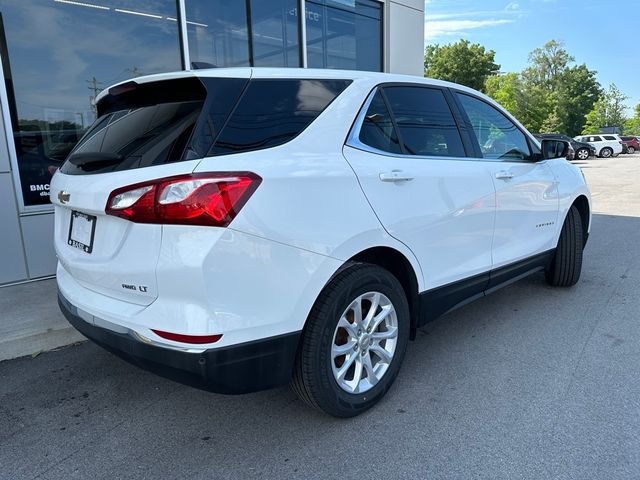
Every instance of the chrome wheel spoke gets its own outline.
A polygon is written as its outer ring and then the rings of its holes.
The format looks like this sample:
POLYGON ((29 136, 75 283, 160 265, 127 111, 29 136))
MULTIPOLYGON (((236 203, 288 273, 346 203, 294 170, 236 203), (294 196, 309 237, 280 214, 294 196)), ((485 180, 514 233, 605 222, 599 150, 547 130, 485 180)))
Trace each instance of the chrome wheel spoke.
POLYGON ((371 336, 372 340, 378 342, 383 340, 387 340, 396 338, 398 333, 397 327, 390 327, 385 331, 379 332, 377 331, 372 333, 371 336))
POLYGON ((370 354, 368 353, 362 357, 362 361, 363 367, 367 375, 367 379, 371 386, 377 384, 379 380, 374 371, 374 368, 372 363, 370 354))
POLYGON ((348 371, 351 367, 354 362, 358 359, 358 354, 359 353, 355 352, 347 357, 345 361, 338 371, 336 376, 339 381, 344 381, 345 376, 348 371))
POLYGON ((390 304, 382 307, 382 311, 376 316, 372 319, 371 323, 368 327, 370 331, 375 332, 375 331, 381 323, 381 322, 385 320, 393 310, 393 306, 390 304))
POLYGON ((359 328, 363 327, 362 326, 363 319, 362 314, 362 307, 361 300, 359 297, 357 300, 353 302, 351 307, 353 311, 354 317, 354 325, 355 325, 359 328))
POLYGON ((351 339, 348 343, 341 345, 335 345, 332 349, 332 354, 333 358, 334 358, 349 354, 351 352, 353 352, 354 345, 357 343, 351 339))
POLYGON ((337 328, 341 328, 345 329, 348 333, 350 337, 354 338, 357 337, 357 326, 355 323, 351 323, 347 320, 346 316, 343 315, 338 323, 337 328))
POLYGON ((349 388, 353 392, 357 392, 360 383, 362 378, 363 368, 362 360, 360 355, 354 355, 355 359, 355 365, 353 379, 348 381, 344 382, 349 388))
POLYGON ((392 355, 386 350, 381 346, 377 344, 375 344, 370 347, 370 351, 378 356, 382 362, 386 364, 390 364, 392 359, 392 355))
POLYGON ((381 295, 376 292, 371 300, 371 304, 368 310, 366 318, 364 320, 364 325, 366 328, 370 328, 372 321, 380 303, 381 295))

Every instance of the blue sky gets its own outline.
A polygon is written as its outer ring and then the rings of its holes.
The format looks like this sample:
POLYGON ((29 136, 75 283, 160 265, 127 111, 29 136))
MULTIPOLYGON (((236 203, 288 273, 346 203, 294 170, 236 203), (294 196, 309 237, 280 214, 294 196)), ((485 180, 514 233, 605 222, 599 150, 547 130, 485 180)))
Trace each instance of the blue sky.
POLYGON ((598 80, 605 88, 613 82, 630 98, 627 102, 630 108, 640 102, 640 0, 615 0, 607 2, 590 0, 425 0, 425 43, 451 43, 463 38, 479 43, 496 52, 496 60, 502 67, 502 71, 520 71, 526 66, 528 53, 552 39, 562 40, 568 52, 574 56, 577 63, 586 63, 589 68, 598 72, 598 80))

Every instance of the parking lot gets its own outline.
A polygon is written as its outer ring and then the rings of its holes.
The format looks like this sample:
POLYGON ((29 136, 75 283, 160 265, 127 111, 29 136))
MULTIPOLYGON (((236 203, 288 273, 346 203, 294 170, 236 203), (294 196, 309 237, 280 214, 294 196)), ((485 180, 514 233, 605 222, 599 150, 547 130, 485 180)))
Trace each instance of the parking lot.
POLYGON ((287 388, 236 397, 206 393, 165 380, 131 366, 88 342, 57 351, 0 363, 0 479, 47 478, 275 478, 524 478, 529 479, 640 478, 640 154, 579 162, 593 192, 594 218, 580 283, 572 289, 551 289, 541 273, 456 311, 425 327, 410 345, 405 363, 393 389, 376 408, 353 420, 336 420, 308 409, 287 388))

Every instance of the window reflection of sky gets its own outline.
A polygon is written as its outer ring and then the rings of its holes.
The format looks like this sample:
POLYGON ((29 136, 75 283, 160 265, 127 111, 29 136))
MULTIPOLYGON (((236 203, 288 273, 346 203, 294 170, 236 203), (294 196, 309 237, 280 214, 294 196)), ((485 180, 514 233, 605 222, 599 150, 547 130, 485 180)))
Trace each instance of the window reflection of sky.
POLYGON ((176 16, 175 2, 168 0, 138 0, 134 1, 114 0, 88 2, 19 0, 0 0, 0 10, 3 14, 19 119, 64 120, 88 126, 94 118, 89 98, 95 94, 90 88, 95 77, 97 88, 103 88, 113 83, 133 76, 180 69, 179 43, 176 16), (86 5, 96 5, 104 8, 95 8, 86 5))

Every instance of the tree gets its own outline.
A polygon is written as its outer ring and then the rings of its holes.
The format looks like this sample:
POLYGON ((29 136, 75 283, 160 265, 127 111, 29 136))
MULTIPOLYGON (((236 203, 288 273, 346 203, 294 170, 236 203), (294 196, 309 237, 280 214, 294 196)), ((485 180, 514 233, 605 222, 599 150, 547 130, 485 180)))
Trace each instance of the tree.
POLYGON ((483 91, 487 78, 498 73, 501 66, 495 63, 495 52, 491 50, 487 51, 481 44, 472 44, 467 40, 461 40, 455 43, 442 46, 437 44, 427 46, 425 50, 424 63, 426 76, 461 84, 477 90, 483 91))
POLYGON ((559 115, 558 114, 557 110, 553 110, 547 117, 542 124, 540 128, 540 132, 547 133, 560 133, 563 131, 562 127, 562 123, 559 115))
POLYGON ((542 48, 535 48, 529 55, 529 67, 522 73, 526 80, 550 90, 557 86, 557 83, 561 75, 567 70, 569 65, 575 61, 575 58, 566 51, 562 42, 555 40, 551 40, 545 44, 542 48))
POLYGON ((509 73, 488 78, 486 84, 486 93, 504 107, 528 129, 534 132, 541 132, 541 125, 548 115, 548 109, 545 98, 545 93, 538 87, 534 85, 526 83, 522 76, 517 73, 509 73))
POLYGON ((633 117, 629 118, 625 124, 624 134, 633 135, 640 136, 640 103, 635 108, 633 117))
POLYGON ((581 133, 584 125, 586 116, 593 108, 602 91, 600 84, 596 81, 596 72, 588 69, 586 64, 568 68, 559 76, 556 94, 556 111, 560 120, 560 130, 564 133, 572 137, 581 133))
POLYGON ((590 112, 586 115, 586 122, 581 133, 585 134, 598 133, 602 127, 617 127, 622 129, 626 125, 625 111, 626 107, 625 102, 628 98, 619 90, 615 84, 611 84, 608 90, 602 94, 590 112))

